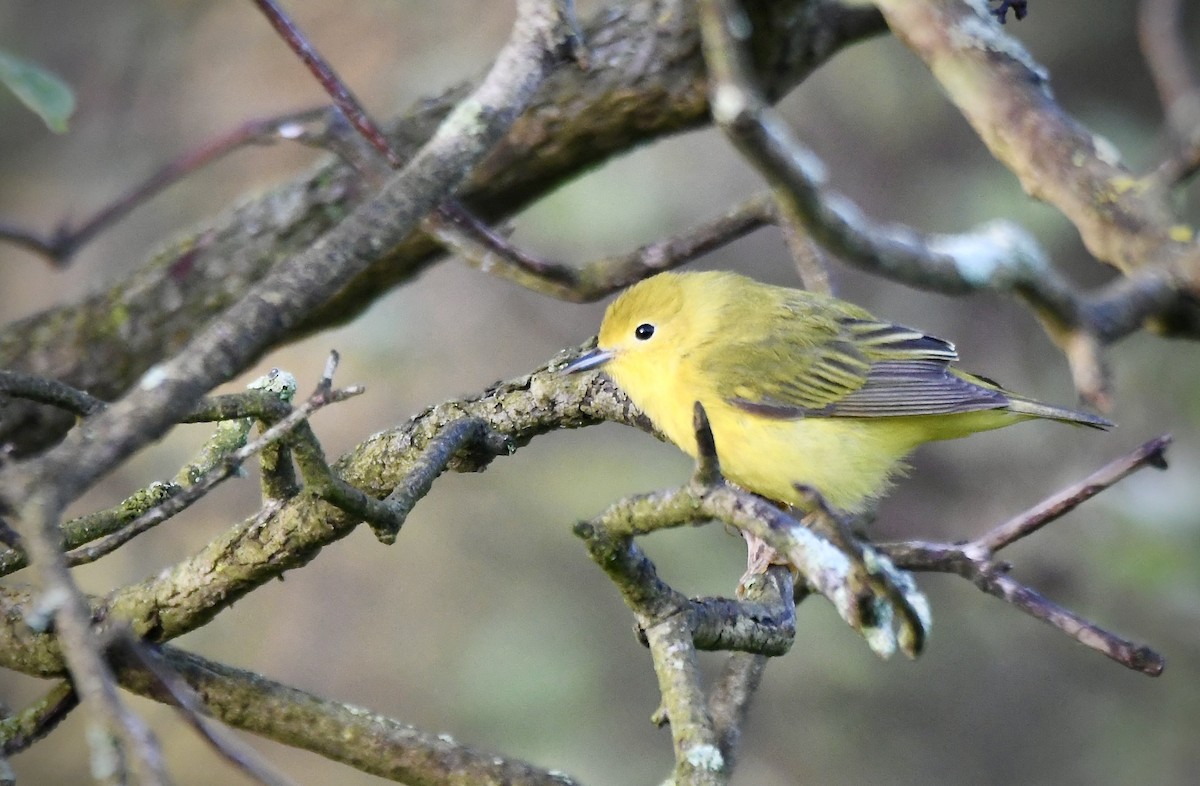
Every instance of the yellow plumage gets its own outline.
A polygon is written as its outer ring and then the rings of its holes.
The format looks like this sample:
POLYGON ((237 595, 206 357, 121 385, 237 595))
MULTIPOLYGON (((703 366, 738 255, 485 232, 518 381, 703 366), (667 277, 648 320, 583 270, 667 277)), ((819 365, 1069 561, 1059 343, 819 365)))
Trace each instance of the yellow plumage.
POLYGON ((692 420, 693 402, 700 401, 708 414, 724 476, 765 497, 793 505, 803 503, 795 484, 813 487, 835 508, 856 513, 885 491, 907 454, 923 442, 960 437, 1033 418, 1046 418, 1101 428, 1112 426, 1100 417, 1043 404, 1007 391, 989 381, 949 367, 957 358, 953 344, 880 320, 855 305, 809 292, 766 285, 736 274, 720 272, 662 273, 632 286, 609 306, 600 329, 597 349, 570 365, 570 372, 600 366, 670 440, 693 457, 697 452, 692 420))

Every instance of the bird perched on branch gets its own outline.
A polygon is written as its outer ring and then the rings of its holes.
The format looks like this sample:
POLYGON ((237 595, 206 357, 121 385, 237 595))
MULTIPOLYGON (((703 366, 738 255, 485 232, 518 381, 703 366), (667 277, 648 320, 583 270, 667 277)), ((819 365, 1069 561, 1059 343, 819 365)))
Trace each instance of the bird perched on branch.
POLYGON ((568 373, 601 367, 675 445, 694 457, 698 451, 693 424, 693 404, 699 400, 707 414, 724 476, 738 485, 778 502, 803 508, 810 487, 835 509, 857 514, 885 492, 909 453, 924 442, 954 438, 1039 418, 1104 429, 1113 425, 1102 417, 1037 402, 951 366, 959 358, 952 343, 876 318, 860 307, 828 296, 765 284, 728 272, 660 273, 629 288, 607 308, 596 348, 568 365, 568 373))

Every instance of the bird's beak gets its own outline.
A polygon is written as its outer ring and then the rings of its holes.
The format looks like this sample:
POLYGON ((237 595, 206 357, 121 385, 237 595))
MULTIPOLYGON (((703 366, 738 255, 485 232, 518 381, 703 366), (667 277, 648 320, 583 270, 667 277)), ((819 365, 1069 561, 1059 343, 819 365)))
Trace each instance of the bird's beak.
POLYGON ((611 350, 607 350, 596 348, 579 357, 560 370, 561 375, 571 374, 595 368, 604 364, 613 359, 614 354, 611 350))

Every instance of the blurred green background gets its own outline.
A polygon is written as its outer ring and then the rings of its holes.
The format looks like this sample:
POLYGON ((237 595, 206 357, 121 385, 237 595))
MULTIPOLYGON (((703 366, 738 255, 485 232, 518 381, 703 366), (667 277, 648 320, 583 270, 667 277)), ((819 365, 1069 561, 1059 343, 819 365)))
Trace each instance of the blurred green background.
MULTIPOLYGON (((1070 608, 1166 654, 1168 667, 1158 680, 1133 674, 952 577, 922 576, 936 616, 931 645, 918 662, 880 661, 819 600, 803 604, 794 651, 772 663, 747 725, 736 784, 1186 784, 1200 771, 1200 443, 1200 346, 1139 335, 1112 349, 1118 429, 1107 435, 1035 423, 926 449, 883 509, 877 528, 887 537, 966 539, 1154 435, 1174 432, 1170 472, 1142 472, 1011 551, 1018 576, 1070 608)), ((648 722, 658 699, 648 656, 630 633, 631 617, 570 530, 619 496, 681 483, 691 468, 679 452, 636 431, 609 426, 545 437, 481 475, 444 477, 417 508, 396 545, 386 549, 363 529, 178 642, 199 653, 480 746, 572 773, 588 784, 655 783, 669 771, 670 736, 648 722)), ((83 217, 164 161, 246 120, 322 102, 319 90, 249 3, 196 2, 90 3, 12 0, 0 4, 0 47, 52 68, 78 91, 79 107, 66 136, 53 136, 11 98, 0 95, 0 216, 48 229, 64 216, 83 217)), ((788 119, 828 165, 834 183, 874 217, 952 233, 1001 216, 1028 226, 1068 274, 1089 285, 1107 279, 1060 214, 1028 199, 947 104, 919 62, 893 40, 880 37, 843 53, 782 103, 788 119)), ((341 383, 365 383, 368 395, 318 414, 314 426, 332 455, 432 404, 524 372, 596 331, 603 306, 556 303, 447 260, 405 289, 389 294, 353 324, 278 351, 238 385, 276 365, 314 383, 329 347, 342 351, 341 383)), ((716 132, 705 130, 649 146, 571 183, 518 219, 516 240, 544 253, 579 262, 678 231, 761 189, 761 184, 716 132)), ((378 117, 480 71, 505 39, 512 3, 293 0, 286 5, 378 117)), ((1134 3, 1124 0, 1031 3, 1031 18, 1008 26, 1049 70, 1062 105, 1119 146, 1135 171, 1151 166, 1164 152, 1159 109, 1135 43, 1134 3)), ((84 249, 68 270, 53 270, 23 250, 0 245, 0 317, 7 321, 75 298, 133 271, 159 242, 297 172, 315 157, 307 150, 279 146, 246 150, 177 185, 84 249)), ((1050 402, 1074 402, 1067 367, 1026 310, 999 296, 952 298, 915 291, 837 267, 838 292, 879 314, 957 341, 966 366, 1050 402)), ((230 483, 181 518, 77 574, 95 593, 156 573, 255 510, 257 489, 253 478, 230 483)), ((652 537, 645 544, 667 579, 688 593, 730 593, 744 565, 741 541, 715 526, 652 537)), ((179 784, 245 783, 165 708, 133 699, 161 736, 179 784)), ((206 433, 187 426, 121 468, 77 505, 77 513, 105 505, 175 470, 206 433)), ((12 762, 25 785, 87 781, 83 720, 78 712, 46 740, 12 762)), ((701 262, 785 284, 797 281, 777 231, 762 231, 701 262)), ((302 784, 381 782, 306 753, 247 738, 302 784)), ((15 708, 39 694, 44 683, 3 672, 0 698, 15 708)), ((1193 7, 1185 36, 1200 45, 1200 20, 1193 7)), ((1182 199, 1190 221, 1197 221, 1195 186, 1182 199)), ((584 17, 602 4, 580 3, 584 17)))

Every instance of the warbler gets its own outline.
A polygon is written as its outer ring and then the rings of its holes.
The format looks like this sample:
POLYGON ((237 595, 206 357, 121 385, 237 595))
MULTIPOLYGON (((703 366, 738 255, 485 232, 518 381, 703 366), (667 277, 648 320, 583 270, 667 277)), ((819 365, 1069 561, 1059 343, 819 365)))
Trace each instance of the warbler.
POLYGON ((606 309, 595 348, 567 366, 566 373, 601 367, 668 439, 694 458, 698 452, 693 422, 694 401, 702 404, 708 417, 723 475, 743 488, 787 505, 803 507, 811 498, 797 486, 816 490, 827 504, 846 513, 861 513, 886 492, 911 450, 928 441, 956 438, 1038 417, 1107 430, 1114 424, 1095 415, 1045 404, 1006 390, 990 380, 951 367, 959 359, 953 343, 879 319, 860 307, 826 295, 765 284, 730 272, 659 273, 630 287, 606 309))

